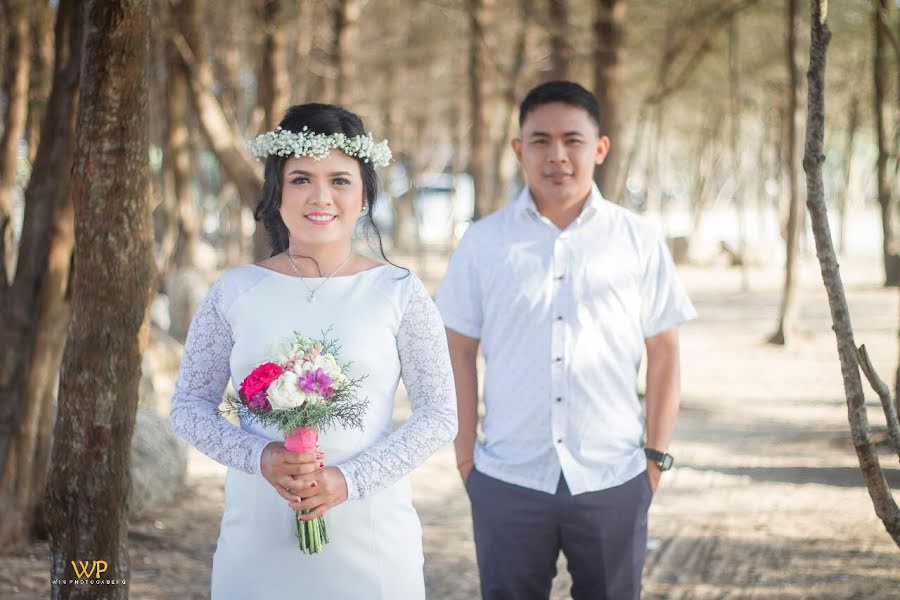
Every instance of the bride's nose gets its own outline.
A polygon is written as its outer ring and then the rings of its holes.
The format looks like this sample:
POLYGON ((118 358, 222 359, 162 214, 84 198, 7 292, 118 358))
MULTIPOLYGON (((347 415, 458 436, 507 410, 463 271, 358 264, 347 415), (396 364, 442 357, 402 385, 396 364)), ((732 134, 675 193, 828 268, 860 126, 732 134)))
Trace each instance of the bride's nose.
POLYGON ((314 186, 312 201, 315 204, 321 206, 327 206, 332 204, 331 191, 327 185, 318 184, 314 186))

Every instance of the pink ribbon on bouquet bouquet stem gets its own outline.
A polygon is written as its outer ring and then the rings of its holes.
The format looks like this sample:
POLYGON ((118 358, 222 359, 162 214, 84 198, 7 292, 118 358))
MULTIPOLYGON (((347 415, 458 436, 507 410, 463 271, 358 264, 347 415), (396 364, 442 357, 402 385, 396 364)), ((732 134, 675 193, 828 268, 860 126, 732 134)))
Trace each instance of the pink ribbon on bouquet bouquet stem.
POLYGON ((318 443, 319 435, 317 428, 313 427, 301 427, 290 432, 285 433, 284 441, 284 445, 287 450, 298 452, 311 453, 315 452, 318 443))

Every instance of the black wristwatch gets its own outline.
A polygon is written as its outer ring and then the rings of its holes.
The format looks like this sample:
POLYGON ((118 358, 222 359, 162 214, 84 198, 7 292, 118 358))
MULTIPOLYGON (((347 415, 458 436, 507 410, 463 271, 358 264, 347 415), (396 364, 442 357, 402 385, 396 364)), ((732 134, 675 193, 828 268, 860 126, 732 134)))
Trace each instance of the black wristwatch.
POLYGON ((662 471, 666 471, 672 468, 675 459, 669 454, 650 448, 645 448, 644 450, 647 458, 655 462, 659 466, 662 471))

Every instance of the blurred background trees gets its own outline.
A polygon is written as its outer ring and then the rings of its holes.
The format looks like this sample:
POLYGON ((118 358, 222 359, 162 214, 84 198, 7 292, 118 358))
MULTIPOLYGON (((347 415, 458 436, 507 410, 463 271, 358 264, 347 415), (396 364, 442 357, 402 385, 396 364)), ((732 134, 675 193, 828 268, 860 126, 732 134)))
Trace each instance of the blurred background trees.
MULTIPOLYGON (((262 165, 250 157, 244 142, 275 125, 288 105, 312 101, 341 103, 359 114, 377 138, 388 137, 396 160, 382 175, 386 209, 377 217, 391 252, 408 257, 448 253, 468 222, 502 207, 523 183, 508 144, 517 131, 517 105, 528 88, 542 81, 568 77, 593 90, 604 104, 603 131, 612 137, 612 153, 595 177, 605 197, 653 219, 669 240, 676 261, 727 262, 743 269, 774 265, 785 268, 784 298, 771 342, 790 341, 794 260, 812 252, 799 155, 805 120, 805 56, 809 45, 808 6, 797 0, 689 0, 667 3, 631 0, 150 0, 147 115, 156 285, 151 342, 177 351, 197 303, 217 270, 267 255, 266 242, 251 216, 261 191, 262 165)), ((33 514, 46 482, 59 367, 70 313, 70 263, 75 242, 69 181, 73 166, 82 32, 69 1, 0 0, 0 64, 4 68, 0 106, 0 506, 20 517, 18 531, 1 533, 6 540, 42 529, 33 514)), ((897 227, 900 192, 900 9, 896 0, 847 0, 831 4, 824 175, 825 197, 840 252, 869 254, 882 262, 885 285, 900 286, 900 241, 897 227)))

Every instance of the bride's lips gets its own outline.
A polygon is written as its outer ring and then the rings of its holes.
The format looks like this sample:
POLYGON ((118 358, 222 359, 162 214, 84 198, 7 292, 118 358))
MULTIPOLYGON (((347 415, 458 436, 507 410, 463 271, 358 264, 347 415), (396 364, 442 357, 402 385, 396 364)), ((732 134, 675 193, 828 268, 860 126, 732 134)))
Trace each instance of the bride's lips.
POLYGON ((337 219, 337 215, 332 214, 328 213, 321 213, 317 212, 315 213, 311 213, 304 216, 307 221, 314 225, 323 226, 327 225, 331 223, 337 219))

